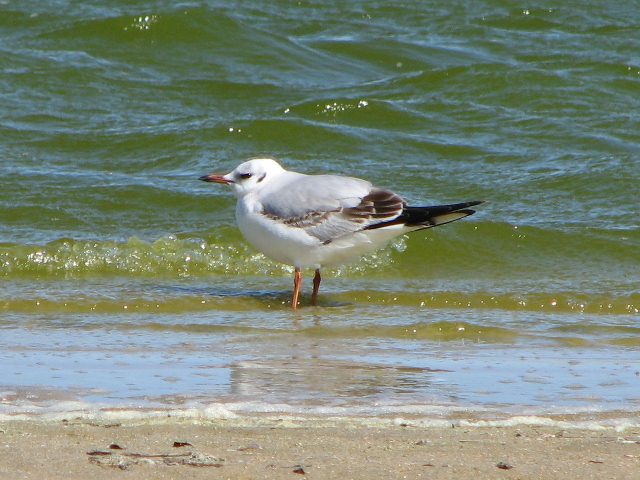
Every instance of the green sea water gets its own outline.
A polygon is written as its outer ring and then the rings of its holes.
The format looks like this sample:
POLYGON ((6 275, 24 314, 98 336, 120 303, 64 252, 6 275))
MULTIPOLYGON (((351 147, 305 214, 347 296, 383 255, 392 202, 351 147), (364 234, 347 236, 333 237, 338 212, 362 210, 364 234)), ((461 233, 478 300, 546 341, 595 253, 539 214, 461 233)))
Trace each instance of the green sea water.
POLYGON ((372 395, 385 404, 402 404, 398 392, 409 392, 411 404, 582 406, 604 409, 638 407, 640 322, 640 13, 633 2, 581 1, 538 7, 503 1, 216 2, 4 1, 0 1, 0 325, 4 360, 10 371, 0 383, 11 406, 37 391, 78 391, 74 397, 109 405, 137 398, 196 397, 205 402, 249 398, 259 392, 266 404, 305 404, 307 397, 286 397, 297 378, 310 376, 305 385, 329 406, 348 398, 355 404, 372 395), (308 307, 310 278, 307 271, 300 313, 288 311, 292 268, 268 260, 245 243, 235 225, 233 195, 222 186, 197 181, 200 174, 229 171, 247 157, 271 155, 292 171, 355 175, 403 195, 412 204, 434 204, 481 199, 487 201, 467 220, 407 236, 354 264, 325 272, 319 308, 308 307), (483 367, 503 355, 505 376, 518 355, 524 373, 504 381, 494 394, 479 394, 483 367), (601 369, 591 383, 572 389, 575 358, 601 369), (116 352, 130 357, 107 375, 99 362, 116 352), (205 364, 221 374, 203 383, 188 378, 205 364), (83 374, 73 374, 79 351, 97 359, 83 374), (479 377, 472 379, 454 364, 461 358, 476 363, 479 377), (435 382, 424 380, 430 369, 453 371, 435 382), (169 350, 185 360, 172 362, 174 373, 164 375, 169 350), (342 381, 350 367, 359 371, 350 390, 342 381), (537 355, 541 371, 527 373, 525 366, 537 355), (288 355, 300 355, 298 371, 288 369, 288 355), (54 372, 49 369, 56 354, 67 359, 54 372), (131 390, 112 379, 129 375, 131 390), (311 374, 318 367, 324 372, 325 384, 311 374), (406 381, 407 369, 422 369, 406 381), (143 360, 158 353, 158 363, 143 360), (383 369, 372 377, 368 368, 383 369))

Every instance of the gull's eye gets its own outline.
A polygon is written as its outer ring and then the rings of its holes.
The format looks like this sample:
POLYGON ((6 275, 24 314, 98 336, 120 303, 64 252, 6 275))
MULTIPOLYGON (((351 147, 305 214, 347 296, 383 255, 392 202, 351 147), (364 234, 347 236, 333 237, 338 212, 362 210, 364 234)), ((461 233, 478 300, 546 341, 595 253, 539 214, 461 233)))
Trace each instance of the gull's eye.
POLYGON ((247 179, 252 177, 252 173, 243 173, 239 175, 241 179, 247 179))

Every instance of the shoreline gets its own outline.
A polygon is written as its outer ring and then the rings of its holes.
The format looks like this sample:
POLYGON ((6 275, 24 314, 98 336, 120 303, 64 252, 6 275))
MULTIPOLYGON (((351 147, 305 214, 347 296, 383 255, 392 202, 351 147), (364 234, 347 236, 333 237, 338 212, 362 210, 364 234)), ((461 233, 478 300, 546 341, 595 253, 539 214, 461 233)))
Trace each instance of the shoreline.
POLYGON ((519 478, 596 478, 633 479, 640 469, 640 425, 618 431, 614 428, 561 428, 557 425, 465 426, 420 426, 417 422, 396 420, 369 424, 353 419, 328 419, 251 417, 200 421, 194 419, 174 418, 116 421, 93 421, 85 419, 47 421, 29 420, 0 421, 0 439, 4 454, 0 459, 0 478, 45 478, 50 479, 121 478, 128 473, 138 479, 169 478, 264 478, 269 479, 292 478, 434 478, 438 479, 519 478))
POLYGON ((81 423, 98 425, 111 424, 134 426, 141 424, 170 424, 182 422, 191 422, 195 424, 228 424, 240 427, 276 426, 283 425, 292 428, 308 424, 318 427, 344 426, 386 428, 400 426, 422 428, 452 428, 515 427, 524 426, 592 430, 613 430, 621 433, 629 429, 640 429, 640 410, 635 408, 602 410, 598 409, 572 409, 552 411, 530 407, 512 411, 504 410, 441 405, 423 406, 418 410, 409 406, 384 413, 376 414, 356 408, 314 408, 298 409, 285 405, 272 406, 268 409, 262 404, 249 406, 244 403, 212 403, 178 407, 137 406, 93 406, 80 402, 62 402, 58 408, 47 407, 13 410, 6 403, 4 411, 0 410, 0 424, 25 422, 34 424, 81 423))

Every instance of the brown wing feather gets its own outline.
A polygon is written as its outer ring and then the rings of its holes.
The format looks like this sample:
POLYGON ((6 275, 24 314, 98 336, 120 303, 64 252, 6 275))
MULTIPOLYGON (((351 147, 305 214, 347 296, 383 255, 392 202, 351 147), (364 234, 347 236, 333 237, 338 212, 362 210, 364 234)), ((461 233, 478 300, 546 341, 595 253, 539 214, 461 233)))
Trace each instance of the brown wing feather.
POLYGON ((282 218, 275 215, 263 212, 266 216, 289 226, 304 229, 308 234, 317 238, 324 244, 330 243, 337 238, 357 231, 369 228, 381 222, 389 222, 401 215, 406 204, 402 198, 392 192, 376 188, 373 188, 361 201, 356 207, 342 207, 334 210, 309 212, 302 216, 289 218, 282 218))
POLYGON ((342 213, 347 216, 356 219, 361 219, 369 222, 374 219, 384 219, 388 221, 400 215, 406 204, 402 198, 390 191, 374 188, 368 195, 364 197, 359 205, 355 207, 344 209, 342 213))

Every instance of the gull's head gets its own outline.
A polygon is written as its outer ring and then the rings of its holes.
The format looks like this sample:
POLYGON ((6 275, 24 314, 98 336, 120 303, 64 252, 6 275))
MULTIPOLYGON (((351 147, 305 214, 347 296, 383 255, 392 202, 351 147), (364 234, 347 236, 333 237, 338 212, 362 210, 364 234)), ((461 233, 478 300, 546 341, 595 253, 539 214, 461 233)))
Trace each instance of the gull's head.
POLYGON ((268 158, 256 158, 245 162, 236 167, 233 171, 225 175, 213 174, 202 176, 200 180, 230 185, 234 190, 236 196, 241 197, 251 192, 259 190, 276 177, 280 175, 284 170, 275 160, 268 158))

